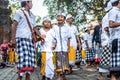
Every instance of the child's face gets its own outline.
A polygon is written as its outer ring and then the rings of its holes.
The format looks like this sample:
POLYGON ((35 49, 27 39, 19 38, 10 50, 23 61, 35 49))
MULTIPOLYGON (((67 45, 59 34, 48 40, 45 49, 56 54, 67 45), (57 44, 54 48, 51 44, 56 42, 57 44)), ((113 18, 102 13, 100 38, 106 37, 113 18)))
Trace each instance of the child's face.
POLYGON ((43 22, 44 27, 49 28, 51 27, 51 22, 48 20, 47 20, 43 22))
POLYGON ((72 23, 73 18, 72 20, 72 18, 68 18, 66 21, 69 23, 72 23))
POLYGON ((65 19, 65 17, 61 15, 58 15, 57 18, 58 24, 60 24, 64 23, 65 19))
POLYGON ((103 29, 107 32, 110 30, 108 29, 110 28, 106 27, 103 29))

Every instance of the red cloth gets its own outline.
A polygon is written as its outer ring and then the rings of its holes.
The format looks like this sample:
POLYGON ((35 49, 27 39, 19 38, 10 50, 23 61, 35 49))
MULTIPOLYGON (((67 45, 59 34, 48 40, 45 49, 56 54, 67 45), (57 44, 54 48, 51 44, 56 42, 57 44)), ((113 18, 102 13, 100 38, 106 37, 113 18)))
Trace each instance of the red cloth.
POLYGON ((5 48, 8 50, 9 48, 8 44, 1 44, 0 47, 1 52, 4 54, 4 53, 7 52, 2 49, 5 48))
POLYGON ((100 62, 100 58, 96 58, 95 61, 96 62, 100 62))
POLYGON ((29 71, 34 72, 34 69, 31 67, 24 67, 26 68, 22 68, 21 70, 18 70, 18 73, 23 73, 21 72, 29 71))

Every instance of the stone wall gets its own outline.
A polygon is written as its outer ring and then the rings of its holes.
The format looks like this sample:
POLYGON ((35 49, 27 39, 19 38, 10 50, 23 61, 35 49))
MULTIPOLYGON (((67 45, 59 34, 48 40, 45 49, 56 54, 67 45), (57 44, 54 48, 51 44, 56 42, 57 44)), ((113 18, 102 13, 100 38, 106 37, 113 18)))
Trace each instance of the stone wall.
POLYGON ((11 17, 10 19, 11 10, 9 9, 8 8, 9 1, 7 0, 0 0, 0 45, 2 43, 4 39, 10 40, 11 28, 11 17))

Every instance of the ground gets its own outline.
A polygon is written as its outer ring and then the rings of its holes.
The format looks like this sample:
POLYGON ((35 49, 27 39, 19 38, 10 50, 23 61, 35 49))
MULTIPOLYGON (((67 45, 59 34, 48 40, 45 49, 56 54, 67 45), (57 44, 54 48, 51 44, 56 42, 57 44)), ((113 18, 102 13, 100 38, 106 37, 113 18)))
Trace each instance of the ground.
MULTIPOLYGON (((67 80, 97 80, 98 73, 97 69, 93 68, 95 67, 86 68, 83 66, 80 67, 82 68, 76 68, 72 69, 75 71, 71 74, 69 75, 67 75, 67 80)), ((9 67, 11 66, 7 67, 6 67, 2 69, 0 69, 0 80, 17 80, 17 76, 16 67, 15 66, 9 67)), ((39 72, 40 72, 40 70, 38 67, 36 68, 34 73, 32 73, 31 78, 31 80, 41 80, 41 76, 39 72)), ((106 78, 106 74, 104 74, 105 76, 104 75, 105 79, 103 80, 110 80, 106 78)), ((55 80, 56 80, 56 78, 52 79, 55 80)), ((25 80, 24 78, 23 80, 25 80)))

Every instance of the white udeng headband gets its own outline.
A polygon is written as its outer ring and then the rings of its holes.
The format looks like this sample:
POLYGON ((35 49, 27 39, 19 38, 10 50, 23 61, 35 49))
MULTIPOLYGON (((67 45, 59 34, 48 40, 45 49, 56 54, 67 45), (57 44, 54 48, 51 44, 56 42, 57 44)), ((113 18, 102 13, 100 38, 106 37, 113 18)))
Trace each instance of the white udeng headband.
POLYGON ((65 18, 66 16, 66 14, 64 13, 58 13, 57 16, 60 15, 64 16, 65 18))
POLYGON ((112 3, 113 2, 109 1, 106 8, 105 7, 105 11, 110 11, 108 10, 112 9, 113 5, 112 7, 112 3))
POLYGON ((52 20, 48 17, 44 17, 43 20, 43 22, 47 20, 50 21, 52 20))
POLYGON ((66 19, 71 18, 72 18, 72 15, 70 14, 68 14, 66 18, 66 19))

